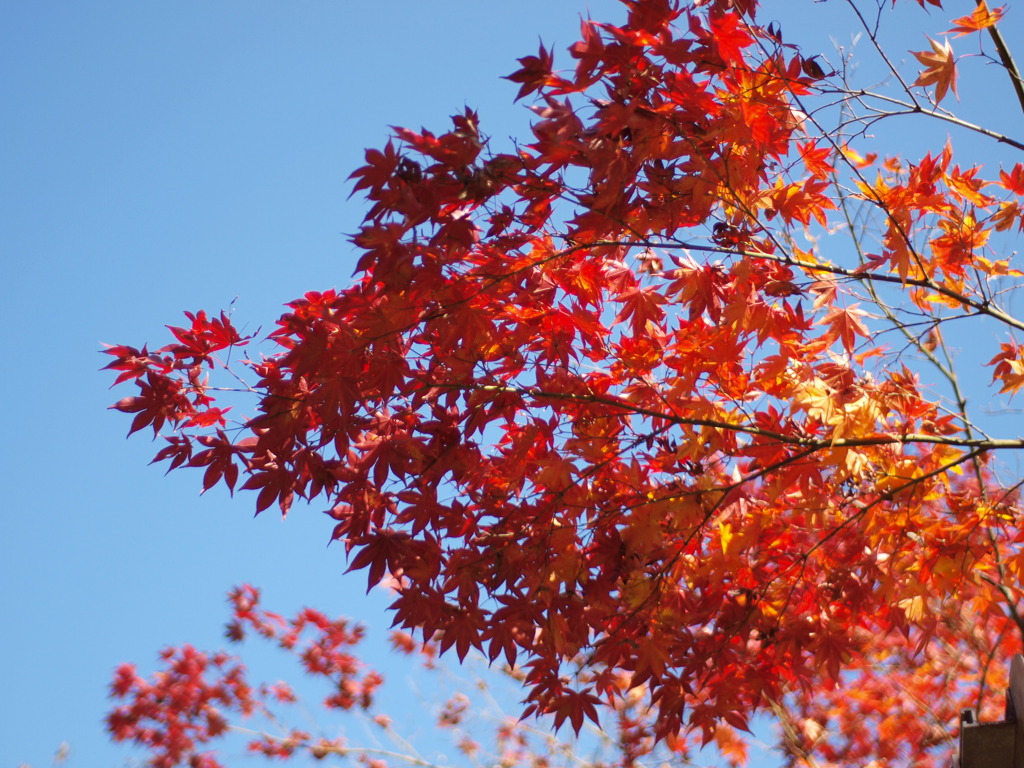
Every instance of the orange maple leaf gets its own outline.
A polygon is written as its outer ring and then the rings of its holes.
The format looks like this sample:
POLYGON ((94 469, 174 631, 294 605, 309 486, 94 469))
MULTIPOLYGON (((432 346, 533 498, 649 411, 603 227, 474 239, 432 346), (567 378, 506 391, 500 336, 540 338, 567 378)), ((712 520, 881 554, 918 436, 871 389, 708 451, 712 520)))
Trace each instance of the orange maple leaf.
POLYGON ((936 85, 935 100, 936 104, 940 103, 950 89, 958 99, 956 83, 956 63, 952 48, 947 39, 942 45, 928 37, 932 51, 911 52, 925 68, 913 85, 918 86, 936 85))
POLYGON ((859 318, 864 317, 873 317, 868 312, 858 309, 858 305, 854 304, 849 307, 833 307, 830 311, 822 320, 822 324, 829 326, 824 338, 830 343, 840 339, 847 353, 852 353, 855 343, 855 337, 859 335, 865 338, 870 338, 870 331, 859 318))
POLYGON ((985 0, 981 0, 972 14, 958 18, 953 21, 954 27, 946 32, 946 34, 956 33, 957 37, 973 33, 994 25, 1001 19, 1005 11, 1005 5, 990 11, 987 7, 985 0))
POLYGON ((1002 351, 985 365, 994 366, 992 382, 998 381, 1002 382, 1001 394, 1006 392, 1015 393, 1024 387, 1024 361, 1021 354, 1023 350, 1014 342, 1000 344, 1002 351))

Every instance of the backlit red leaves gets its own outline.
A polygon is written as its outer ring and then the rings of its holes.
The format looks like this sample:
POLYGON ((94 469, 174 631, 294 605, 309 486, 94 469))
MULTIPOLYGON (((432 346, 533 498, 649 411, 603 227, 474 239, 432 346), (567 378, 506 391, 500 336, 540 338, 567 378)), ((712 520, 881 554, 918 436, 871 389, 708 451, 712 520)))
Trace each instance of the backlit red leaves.
POLYGON ((197 751, 205 744, 222 735, 228 726, 223 711, 236 711, 245 716, 253 711, 254 701, 242 667, 233 658, 221 653, 209 655, 187 645, 162 651, 161 658, 166 670, 149 681, 138 676, 132 665, 121 665, 117 670, 111 688, 111 697, 128 702, 116 707, 107 717, 107 727, 114 741, 133 741, 153 754, 149 764, 157 768, 169 768, 187 763, 217 768, 221 765, 211 754, 197 751))
POLYGON ((136 382, 140 390, 140 395, 123 398, 111 407, 122 412, 136 414, 129 430, 130 434, 151 425, 155 436, 168 420, 175 422, 194 417, 194 409, 190 400, 184 393, 182 384, 172 379, 150 371, 145 374, 145 379, 137 378, 136 382))
POLYGON ((726 65, 742 63, 743 49, 754 44, 754 38, 748 30, 747 25, 739 14, 734 12, 724 13, 710 13, 708 20, 708 28, 706 33, 695 21, 691 21, 691 29, 696 32, 702 41, 706 41, 708 52, 716 56, 726 65))
POLYGON ((1008 172, 1000 169, 1000 182, 1003 187, 1008 190, 1019 196, 1024 196, 1024 165, 1018 163, 1008 172))
POLYGON ((562 81, 553 74, 553 56, 551 51, 547 50, 541 44, 537 56, 527 56, 517 59, 522 67, 505 78, 513 82, 522 84, 515 99, 520 99, 534 92, 547 85, 558 85, 562 81))
MULTIPOLYGON (((145 748, 150 756, 147 764, 156 768, 171 768, 178 765, 218 768, 222 765, 213 753, 198 750, 226 736, 230 728, 258 713, 274 723, 274 705, 295 703, 297 698, 292 688, 284 682, 250 685, 245 669, 236 658, 223 652, 207 653, 188 645, 167 649, 160 653, 162 669, 147 680, 137 674, 134 665, 124 664, 116 668, 110 696, 118 702, 107 717, 107 726, 113 741, 130 741, 145 748)), ((305 608, 288 620, 259 606, 260 591, 245 584, 228 594, 234 612, 226 633, 231 642, 241 642, 250 630, 296 656, 306 673, 327 681, 331 690, 324 703, 327 708, 368 710, 371 705, 383 678, 351 653, 362 639, 364 630, 343 619, 331 619, 319 611, 305 608)), ((316 742, 306 733, 294 729, 282 738, 265 735, 248 743, 249 750, 271 757, 288 757, 302 750, 326 755, 341 743, 316 742)))
POLYGON ((562 687, 542 704, 532 704, 524 711, 524 717, 536 713, 552 715, 556 729, 560 727, 567 719, 578 734, 586 718, 595 723, 598 722, 597 708, 602 702, 588 690, 578 691, 566 687, 562 687))
POLYGON ((256 513, 261 512, 277 502, 283 515, 287 514, 293 502, 296 485, 295 477, 288 468, 268 466, 267 468, 254 471, 241 488, 245 490, 259 490, 256 505, 256 513))
MULTIPOLYGON (((196 440, 204 449, 193 455, 189 452, 186 466, 197 467, 206 467, 202 483, 204 492, 222 482, 233 492, 239 473, 239 465, 244 462, 242 450, 231 441, 223 431, 219 431, 214 435, 203 435, 196 440)), ((157 461, 170 456, 175 452, 173 442, 169 452, 167 448, 155 457, 157 461)), ((175 467, 172 459, 171 470, 175 467)))
POLYGON ((230 408, 213 407, 213 399, 206 392, 205 371, 220 364, 214 353, 246 345, 251 337, 241 337, 225 313, 211 320, 202 310, 197 313, 184 313, 191 322, 190 328, 167 326, 179 343, 166 346, 151 354, 144 346, 141 351, 127 346, 108 346, 105 353, 115 358, 105 369, 120 371, 115 383, 134 380, 140 391, 137 396, 124 398, 111 407, 126 413, 136 413, 129 434, 151 425, 155 436, 166 423, 183 424, 193 427, 219 427, 225 425, 225 415, 230 408))
POLYGON ((592 21, 585 20, 581 22, 581 39, 568 48, 570 55, 578 60, 576 70, 576 81, 577 87, 586 87, 594 82, 593 75, 595 69, 599 71, 606 54, 605 46, 597 26, 592 21))
POLYGON ((660 307, 665 301, 664 296, 652 288, 635 288, 622 294, 621 299, 624 306, 615 319, 616 323, 628 320, 631 324, 632 332, 637 335, 649 332, 652 326, 657 326, 664 314, 660 307))
POLYGON ((168 326, 168 328, 179 341, 181 345, 166 348, 179 358, 189 355, 197 362, 208 360, 213 353, 230 347, 243 346, 247 343, 232 325, 227 315, 223 311, 218 318, 209 319, 204 311, 194 313, 185 312, 186 317, 193 322, 189 328, 168 326))
POLYGON ((411 538, 408 534, 400 531, 387 530, 368 537, 366 541, 359 542, 361 548, 350 564, 349 571, 368 568, 368 583, 367 592, 382 581, 386 575, 400 573, 406 558, 411 538))
POLYGON ((393 143, 389 141, 383 151, 374 149, 368 149, 365 154, 367 164, 354 171, 349 178, 356 180, 353 186, 352 194, 363 189, 368 190, 367 196, 373 199, 389 182, 397 169, 400 158, 397 154, 393 143))
POLYGON ((813 142, 806 142, 797 145, 802 159, 806 168, 815 178, 825 180, 836 171, 830 160, 835 151, 831 146, 818 146, 813 142))

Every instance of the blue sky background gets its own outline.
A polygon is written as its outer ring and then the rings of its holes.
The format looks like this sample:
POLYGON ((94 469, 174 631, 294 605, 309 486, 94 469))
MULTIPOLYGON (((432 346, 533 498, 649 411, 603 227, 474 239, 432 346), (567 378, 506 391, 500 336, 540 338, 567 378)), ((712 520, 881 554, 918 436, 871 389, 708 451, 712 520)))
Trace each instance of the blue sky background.
MULTIPOLYGON (((70 744, 72 766, 122 765, 131 752, 108 743, 101 724, 111 672, 120 661, 132 660, 148 671, 158 649, 172 643, 219 647, 228 587, 246 581, 263 586, 268 607, 288 612, 306 604, 360 618, 381 641, 389 624, 382 597, 363 598, 363 578, 344 578, 342 549, 324 547, 331 525, 316 509, 297 508, 284 524, 272 510, 252 520, 252 498, 231 501, 219 489, 198 497, 198 475, 146 466, 156 447, 140 436, 125 442, 128 418, 105 409, 125 392, 110 392, 100 342, 161 346, 183 310, 234 308, 236 323, 249 330, 270 325, 284 303, 308 290, 346 285, 356 261, 345 234, 356 231, 364 208, 345 181, 366 148, 386 142, 389 124, 445 129, 449 116, 467 105, 479 110, 485 134, 526 137, 530 113, 512 102, 518 86, 499 78, 517 68, 515 58, 536 52, 538 36, 571 66, 563 49, 576 38, 580 13, 617 22, 624 14, 612 0, 523 0, 503 4, 457 0, 354 2, 343 0, 182 2, 0 2, 0 280, 3 426, 0 579, 0 766, 48 766, 62 741, 70 744)), ((799 29, 825 44, 826 17, 805 16, 799 29)), ((1022 20, 1011 15, 1003 30, 1013 42, 1022 20)), ((993 119, 1022 122, 1010 106, 993 119)), ((807 14, 836 12, 807 2, 807 14)))

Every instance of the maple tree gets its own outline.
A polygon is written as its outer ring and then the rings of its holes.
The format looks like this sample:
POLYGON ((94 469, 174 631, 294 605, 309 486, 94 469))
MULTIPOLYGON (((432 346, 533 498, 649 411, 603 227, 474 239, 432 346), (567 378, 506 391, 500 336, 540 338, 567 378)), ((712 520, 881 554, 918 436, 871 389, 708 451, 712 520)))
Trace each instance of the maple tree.
POLYGON ((748 726, 754 712, 773 712, 791 765, 940 765, 947 758, 961 705, 999 712, 1004 660, 1021 645, 1022 530, 1018 522, 1020 481, 1002 460, 1024 444, 967 401, 964 378, 991 377, 986 407, 1003 408, 1024 384, 1024 354, 1010 297, 1023 276, 1012 258, 1012 239, 1024 228, 1022 140, 956 114, 973 67, 990 66, 1024 112, 1024 86, 998 25, 1007 11, 980 4, 951 20, 937 0, 898 3, 925 9, 910 58, 883 48, 881 31, 898 2, 842 2, 883 76, 864 86, 843 50, 838 61, 801 52, 753 0, 623 0, 628 18, 620 26, 586 19, 566 70, 543 45, 509 76, 536 114, 530 142, 500 150, 466 109, 443 134, 402 128, 352 176, 370 208, 353 242, 360 253, 354 282, 342 290, 313 291, 290 303, 267 338, 266 354, 230 364, 248 344, 226 314, 191 313, 162 349, 110 347, 116 379, 139 389, 113 406, 164 440, 156 460, 203 470, 202 486, 255 491, 255 509, 289 511, 296 498, 327 506, 336 539, 371 586, 393 579, 395 625, 463 658, 473 650, 520 673, 527 715, 541 714, 577 729, 641 691, 651 737, 676 750, 748 726), (879 155, 871 131, 904 115, 932 121, 974 146, 995 146, 1006 160, 990 169, 956 153, 953 143, 879 155), (958 366, 958 349, 967 344, 987 349, 987 368, 958 366))

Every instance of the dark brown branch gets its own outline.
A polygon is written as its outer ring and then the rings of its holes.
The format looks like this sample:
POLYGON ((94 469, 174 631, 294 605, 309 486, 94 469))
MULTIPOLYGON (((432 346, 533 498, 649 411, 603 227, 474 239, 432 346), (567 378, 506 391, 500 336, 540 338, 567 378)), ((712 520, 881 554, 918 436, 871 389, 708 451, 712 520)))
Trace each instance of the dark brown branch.
POLYGON ((478 389, 514 393, 536 400, 558 400, 585 403, 595 403, 620 409, 626 412, 663 420, 671 424, 707 427, 762 437, 779 443, 817 450, 837 448, 863 447, 898 444, 934 444, 968 448, 978 451, 1013 449, 1024 449, 1024 438, 1012 438, 1006 439, 965 437, 931 434, 917 434, 877 433, 862 437, 838 438, 818 438, 782 433, 742 423, 732 423, 719 420, 690 417, 675 413, 654 410, 614 396, 547 391, 536 387, 519 387, 507 385, 482 385, 478 389))
POLYGON ((1024 114, 1024 81, 1000 31, 995 24, 987 28, 997 50, 1001 62, 1008 74, 1013 85, 1019 103, 1024 114))

